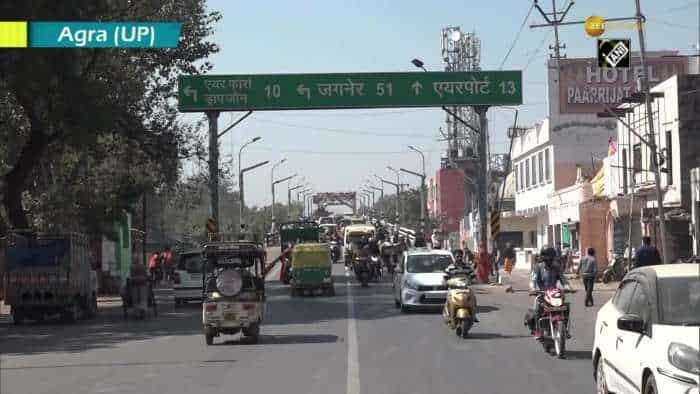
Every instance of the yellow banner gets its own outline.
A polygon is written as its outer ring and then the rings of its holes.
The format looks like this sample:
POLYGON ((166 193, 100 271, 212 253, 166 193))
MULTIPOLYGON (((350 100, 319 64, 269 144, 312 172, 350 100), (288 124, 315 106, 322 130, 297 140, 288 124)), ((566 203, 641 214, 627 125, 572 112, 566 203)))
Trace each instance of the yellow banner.
POLYGON ((28 45, 27 22, 0 22, 0 48, 27 48, 28 45))

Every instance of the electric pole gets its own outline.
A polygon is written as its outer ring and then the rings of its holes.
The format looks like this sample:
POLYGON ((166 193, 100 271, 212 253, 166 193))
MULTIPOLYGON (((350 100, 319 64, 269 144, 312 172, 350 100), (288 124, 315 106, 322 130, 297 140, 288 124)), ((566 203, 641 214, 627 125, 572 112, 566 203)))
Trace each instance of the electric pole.
POLYGON ((557 61, 557 68, 559 68, 559 60, 567 56, 561 54, 561 49, 566 49, 565 45, 560 43, 559 36, 558 27, 564 20, 567 14, 573 5, 574 1, 570 1, 566 9, 562 11, 557 11, 556 0, 552 0, 552 12, 548 13, 543 10, 538 3, 538 0, 534 0, 534 5, 546 21, 547 23, 543 25, 535 26, 536 27, 553 27, 555 35, 555 44, 548 47, 555 52, 553 56, 557 61))

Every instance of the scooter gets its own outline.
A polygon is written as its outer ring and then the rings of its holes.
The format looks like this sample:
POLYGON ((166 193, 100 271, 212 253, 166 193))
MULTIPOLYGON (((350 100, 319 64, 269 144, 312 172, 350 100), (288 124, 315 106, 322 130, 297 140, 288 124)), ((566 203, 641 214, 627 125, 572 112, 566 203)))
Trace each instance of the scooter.
POLYGON ((449 328, 455 330, 456 336, 467 339, 469 331, 475 322, 476 302, 476 297, 470 286, 470 280, 468 274, 465 270, 451 270, 444 276, 447 282, 448 290, 446 302, 443 308, 443 317, 445 322, 449 328))

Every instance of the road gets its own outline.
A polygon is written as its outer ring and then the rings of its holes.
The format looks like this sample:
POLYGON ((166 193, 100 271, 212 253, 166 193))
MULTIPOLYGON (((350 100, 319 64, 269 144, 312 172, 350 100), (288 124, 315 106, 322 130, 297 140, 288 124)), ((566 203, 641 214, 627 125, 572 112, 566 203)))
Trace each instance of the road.
MULTIPOLYGON (((277 281, 278 269, 273 269, 268 278, 268 307, 260 344, 240 344, 235 337, 216 338, 214 346, 206 347, 200 328, 200 308, 196 305, 175 309, 172 304, 162 304, 160 317, 143 321, 124 321, 117 307, 102 306, 99 319, 78 324, 44 323, 16 327, 6 323, 0 323, 0 349, 2 353, 1 394, 96 393, 170 394, 191 393, 319 393, 376 394, 477 393, 484 394, 535 393, 589 393, 594 391, 590 358, 595 308, 584 308, 581 292, 573 295, 573 338, 567 346, 570 350, 567 359, 560 360, 545 354, 522 324, 522 317, 530 301, 526 291, 526 272, 516 270, 515 293, 505 293, 502 287, 477 286, 480 308, 480 320, 469 339, 459 339, 445 327, 440 314, 435 312, 402 314, 394 307, 390 283, 371 284, 369 288, 361 288, 355 280, 347 277, 343 265, 335 265, 334 270, 337 293, 335 297, 290 297, 288 288, 277 281)), ((596 306, 613 294, 609 289, 595 293, 596 306)))

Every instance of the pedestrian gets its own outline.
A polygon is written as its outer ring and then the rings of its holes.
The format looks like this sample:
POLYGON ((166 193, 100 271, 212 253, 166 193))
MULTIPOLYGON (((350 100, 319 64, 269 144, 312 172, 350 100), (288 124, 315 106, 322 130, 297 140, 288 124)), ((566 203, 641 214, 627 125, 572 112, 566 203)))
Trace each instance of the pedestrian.
POLYGON ((171 248, 167 245, 163 253, 163 268, 165 276, 165 281, 171 281, 173 276, 173 257, 171 248))
POLYGON ((660 254, 658 250, 655 246, 651 245, 651 239, 649 236, 645 236, 642 238, 643 244, 637 251, 635 255, 636 264, 634 268, 641 267, 662 264, 662 260, 660 254))
POLYGON ((592 296, 594 285, 598 270, 596 257, 595 256, 595 248, 587 248, 587 255, 581 259, 577 272, 578 275, 581 275, 586 294, 585 301, 585 307, 594 306, 593 296, 592 296))
POLYGON ((504 272, 506 273, 505 278, 507 283, 506 292, 512 292, 512 271, 516 261, 516 255, 515 250, 512 246, 510 242, 507 242, 503 255, 504 257, 504 272))
POLYGON ((557 242, 555 248, 556 253, 556 257, 559 258, 562 256, 562 244, 559 242, 557 242))
POLYGON ((465 253, 464 251, 467 263, 472 264, 472 266, 475 262, 475 256, 474 254, 465 243, 465 249, 464 247, 465 253))
POLYGON ((148 267, 149 273, 151 277, 154 281, 157 281, 158 277, 158 268, 160 257, 160 252, 157 251, 153 253, 148 262, 148 267))
POLYGON ((479 251, 477 258, 477 275, 479 279, 482 283, 489 283, 489 277, 491 262, 491 257, 488 251, 487 245, 484 241, 480 246, 479 251))

